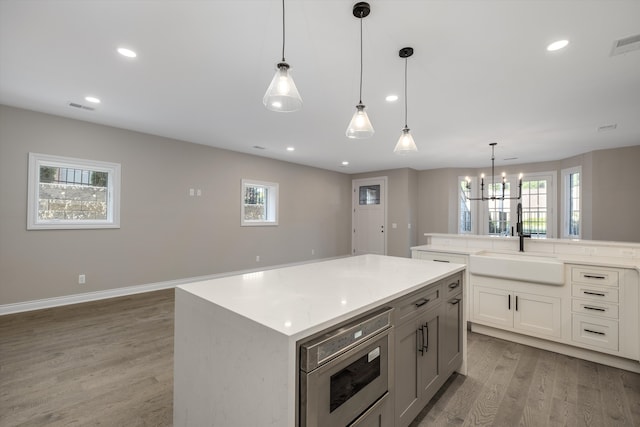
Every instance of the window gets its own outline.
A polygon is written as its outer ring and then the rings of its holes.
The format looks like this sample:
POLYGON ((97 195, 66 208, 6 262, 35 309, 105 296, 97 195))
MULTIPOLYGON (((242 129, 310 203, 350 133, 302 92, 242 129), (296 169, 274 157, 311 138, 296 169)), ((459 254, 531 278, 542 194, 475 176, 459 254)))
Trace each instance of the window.
POLYGON ((466 178, 458 177, 459 203, 458 228, 458 232, 462 234, 468 234, 473 232, 472 210, 471 205, 472 201, 470 200, 471 194, 470 184, 467 182, 466 178))
POLYGON ((581 220, 580 210, 581 190, 580 180, 581 176, 581 166, 562 170, 563 184, 563 233, 564 237, 574 238, 578 239, 581 238, 580 220, 581 220))
POLYGON ((242 179, 241 212, 241 226, 253 226, 278 225, 277 213, 278 203, 278 183, 273 183, 242 179))
MULTIPOLYGON (((504 200, 497 199, 487 201, 488 217, 488 235, 510 235, 511 219, 511 200, 504 200)), ((505 183, 504 192, 503 189, 501 178, 494 184, 487 184, 489 197, 510 197, 510 192, 511 186, 509 181, 505 183)))
POLYGON ((380 205, 380 193, 381 185, 370 185, 368 186, 359 186, 359 205, 380 205))
POLYGON ((29 153, 29 177, 27 229, 119 228, 120 164, 33 153, 29 153))
POLYGON ((537 178, 533 177, 522 182, 522 213, 523 233, 538 237, 546 237, 548 232, 548 223, 547 219, 548 209, 548 179, 544 177, 537 178))
MULTIPOLYGON (((460 224, 465 213, 465 209, 469 209, 473 213, 473 206, 477 206, 479 213, 480 234, 499 236, 511 235, 513 229, 514 235, 517 218, 517 206, 520 201, 522 205, 522 218, 524 233, 537 237, 553 237, 556 224, 552 206, 556 203, 554 187, 555 172, 528 173, 522 180, 522 196, 520 200, 501 200, 502 195, 506 198, 518 196, 517 176, 505 176, 504 192, 502 185, 502 177, 495 177, 495 184, 485 184, 487 198, 494 196, 498 199, 480 202, 467 208, 461 199, 459 208, 460 224)), ((473 230, 474 217, 470 214, 471 220, 473 230)), ((459 232, 463 233, 461 227, 459 232)))

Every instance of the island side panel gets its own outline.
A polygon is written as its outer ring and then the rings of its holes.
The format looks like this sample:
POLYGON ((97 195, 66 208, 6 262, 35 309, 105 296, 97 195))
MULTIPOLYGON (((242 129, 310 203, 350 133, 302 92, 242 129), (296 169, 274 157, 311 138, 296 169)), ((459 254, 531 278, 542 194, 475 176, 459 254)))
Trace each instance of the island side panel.
POLYGON ((181 289, 176 287, 175 310, 174 390, 174 427, 186 426, 295 426, 295 345, 290 338, 181 289))

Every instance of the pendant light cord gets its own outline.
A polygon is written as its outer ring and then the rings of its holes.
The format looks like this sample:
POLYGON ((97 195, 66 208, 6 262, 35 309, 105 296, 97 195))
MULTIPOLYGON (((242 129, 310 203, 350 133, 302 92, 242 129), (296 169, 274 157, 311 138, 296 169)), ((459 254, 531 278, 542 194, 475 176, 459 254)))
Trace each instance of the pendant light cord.
POLYGON ((285 59, 285 4, 284 0, 282 0, 282 31, 283 35, 282 52, 282 62, 286 62, 285 59))
POLYGON ((405 58, 405 72, 404 91, 405 111, 405 128, 407 128, 408 127, 407 122, 408 122, 407 117, 408 113, 407 102, 407 68, 408 58, 405 58))
POLYGON ((362 30, 363 12, 361 12, 360 21, 360 87, 359 104, 362 104, 362 90, 363 70, 363 38, 362 36, 363 32, 362 30))

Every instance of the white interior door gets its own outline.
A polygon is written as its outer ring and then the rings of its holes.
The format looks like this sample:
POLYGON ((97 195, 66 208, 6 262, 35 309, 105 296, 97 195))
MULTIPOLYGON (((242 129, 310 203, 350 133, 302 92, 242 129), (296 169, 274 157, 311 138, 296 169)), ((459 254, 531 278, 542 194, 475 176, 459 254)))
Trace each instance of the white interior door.
POLYGON ((353 197, 352 201, 353 211, 352 226, 353 224, 352 247, 352 254, 356 255, 365 254, 386 254, 386 209, 387 211, 386 199, 387 177, 381 177, 377 178, 370 178, 357 180, 353 180, 353 197))

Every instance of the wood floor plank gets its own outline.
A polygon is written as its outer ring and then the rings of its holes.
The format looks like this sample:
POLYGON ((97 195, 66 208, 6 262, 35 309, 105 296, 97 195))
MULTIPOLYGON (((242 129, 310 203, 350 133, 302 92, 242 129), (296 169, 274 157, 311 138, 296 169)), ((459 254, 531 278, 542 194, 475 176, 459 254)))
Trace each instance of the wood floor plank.
POLYGON ((468 415, 465 419, 464 426, 492 426, 503 398, 509 383, 515 371, 518 362, 521 356, 522 345, 514 343, 509 343, 506 347, 495 368, 483 386, 468 415))
POLYGON ((551 411, 552 403, 554 381, 556 376, 557 358, 557 354, 546 351, 538 351, 539 355, 535 369, 532 375, 532 380, 527 394, 522 416, 519 426, 544 426, 549 424, 549 419, 551 411))
POLYGON ((631 426, 633 425, 631 412, 627 400, 623 383, 621 378, 617 369, 602 365, 597 365, 599 388, 601 392, 601 402, 603 413, 604 422, 608 425, 625 426, 631 426))
POLYGON ((515 368, 515 370, 506 390, 493 422, 496 425, 503 425, 512 424, 517 420, 522 420, 524 409, 526 403, 527 395, 524 391, 529 389, 534 377, 535 369, 540 355, 540 351, 536 349, 523 347, 523 350, 515 368))
POLYGON ((599 388, 598 377, 597 364, 592 362, 578 359, 578 366, 577 382, 578 386, 578 399, 577 410, 578 424, 588 426, 605 426, 601 402, 601 393, 599 388))
POLYGON ((622 382, 625 391, 626 401, 629 408, 632 419, 632 424, 635 426, 640 426, 640 375, 619 369, 618 374, 622 382))

